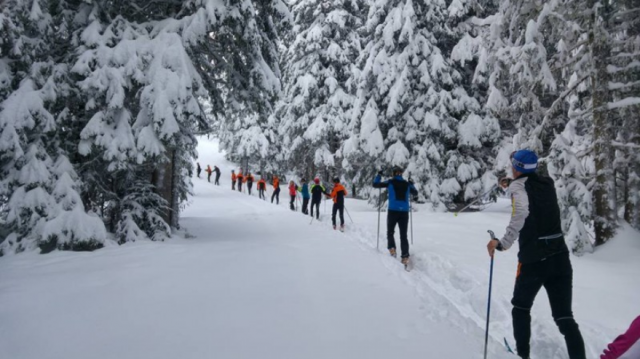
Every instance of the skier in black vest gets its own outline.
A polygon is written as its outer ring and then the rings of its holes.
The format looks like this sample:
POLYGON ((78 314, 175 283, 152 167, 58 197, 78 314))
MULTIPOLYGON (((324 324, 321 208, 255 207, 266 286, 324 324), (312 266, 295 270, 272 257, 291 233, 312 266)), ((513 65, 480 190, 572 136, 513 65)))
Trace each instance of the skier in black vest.
POLYGON ((197 177, 200 178, 201 171, 202 171, 201 167, 199 163, 197 163, 197 177))
POLYGON ((214 171, 216 174, 215 180, 214 184, 216 185, 220 185, 219 180, 221 175, 221 171, 218 167, 214 165, 214 171))
POLYGON ((527 150, 519 150, 512 155, 512 172, 514 178, 509 187, 512 198, 512 216, 503 239, 492 239, 487 246, 489 255, 493 256, 496 249, 500 251, 509 249, 519 236, 519 262, 512 302, 513 307, 512 312, 513 325, 518 355, 522 358, 529 358, 530 351, 531 319, 530 311, 537 293, 544 286, 548 296, 553 318, 560 331, 564 336, 570 359, 586 359, 584 342, 578 326, 573 317, 572 306, 572 282, 573 274, 568 250, 562 232, 559 207, 553 180, 547 177, 539 176, 535 173, 538 158, 534 152, 527 150))
POLYGON ((326 192, 326 190, 320 183, 320 179, 315 177, 314 183, 311 187, 311 209, 310 214, 313 218, 314 206, 316 209, 316 219, 319 219, 319 207, 322 200, 322 194, 326 192))

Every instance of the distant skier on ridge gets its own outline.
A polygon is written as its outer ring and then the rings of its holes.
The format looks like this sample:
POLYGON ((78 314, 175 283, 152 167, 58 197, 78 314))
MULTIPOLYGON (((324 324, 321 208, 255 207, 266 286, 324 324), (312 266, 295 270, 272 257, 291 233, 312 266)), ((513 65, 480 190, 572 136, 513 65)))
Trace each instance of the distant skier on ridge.
POLYGON ((530 311, 536 296, 542 287, 546 289, 553 318, 560 331, 564 336, 570 359, 586 359, 584 342, 578 326, 573 317, 572 306, 572 287, 573 273, 568 250, 562 231, 559 206, 553 179, 536 175, 538 156, 530 150, 520 150, 511 155, 513 179, 509 187, 512 199, 512 216, 510 222, 502 239, 491 239, 487 245, 488 255, 493 256, 496 249, 500 251, 509 249, 515 241, 519 238, 518 266, 512 302, 513 306, 512 313, 514 333, 518 355, 522 358, 528 359, 530 352, 531 318, 530 311))
POLYGON ((410 201, 410 194, 417 195, 418 192, 412 182, 406 180, 402 177, 403 171, 400 167, 396 167, 392 170, 393 178, 386 181, 381 181, 382 172, 378 173, 373 182, 373 188, 387 188, 388 196, 387 231, 388 249, 391 255, 397 257, 396 245, 394 236, 395 226, 398 225, 400 233, 401 260, 404 265, 408 265, 410 256, 407 232, 409 220, 410 201))

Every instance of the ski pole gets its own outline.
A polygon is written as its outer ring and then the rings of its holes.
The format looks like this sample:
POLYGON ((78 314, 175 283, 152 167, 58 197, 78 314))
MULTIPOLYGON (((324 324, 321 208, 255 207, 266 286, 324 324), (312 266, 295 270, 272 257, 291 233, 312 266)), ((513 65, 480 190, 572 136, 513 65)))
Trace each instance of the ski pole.
POLYGON ((352 223, 353 225, 354 223, 354 222, 351 217, 345 205, 344 207, 345 211, 350 219, 352 223))
MULTIPOLYGON (((490 262, 490 271, 489 286, 488 293, 487 312, 486 319, 485 338, 484 355, 484 359, 488 358, 487 357, 487 351, 488 341, 489 329, 490 313, 491 297, 492 285, 493 269, 494 261, 494 257, 492 254, 490 262)), ((495 239, 495 235, 493 231, 487 230, 490 235, 491 239, 495 239)))
POLYGON ((377 245, 376 247, 378 251, 379 249, 379 244, 380 226, 380 221, 381 203, 381 187, 379 190, 378 210, 378 221, 377 240, 377 245))
MULTIPOLYGON (((410 189, 408 194, 409 206, 410 221, 411 237, 411 242, 412 246, 414 242, 413 239, 413 234, 412 215, 412 209, 411 194, 410 189)), ((410 186, 411 184, 411 180, 410 171, 409 173, 408 179, 410 186)))
POLYGON ((409 208, 411 233, 411 243, 413 246, 413 233, 412 216, 412 209, 411 194, 409 194, 409 208))
POLYGON ((454 213, 454 216, 456 216, 461 212, 468 208, 482 199, 488 194, 494 190, 497 185, 493 185, 490 190, 484 193, 477 198, 473 201, 458 211, 454 213))
POLYGON ((325 196, 324 201, 324 215, 325 215, 327 214, 326 209, 326 205, 327 199, 325 196))

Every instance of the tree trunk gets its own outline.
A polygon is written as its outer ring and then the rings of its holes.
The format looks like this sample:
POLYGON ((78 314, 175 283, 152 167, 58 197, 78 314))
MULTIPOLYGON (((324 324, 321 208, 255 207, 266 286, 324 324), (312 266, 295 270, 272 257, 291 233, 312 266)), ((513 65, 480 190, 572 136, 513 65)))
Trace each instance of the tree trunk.
POLYGON ((588 2, 593 10, 592 21, 592 28, 589 39, 592 59, 592 70, 591 75, 592 93, 593 130, 596 179, 594 189, 594 225, 596 241, 596 245, 600 245, 612 238, 615 233, 615 214, 613 202, 615 202, 612 190, 614 184, 613 171, 613 150, 611 144, 613 139, 609 111, 606 104, 612 99, 608 89, 609 77, 607 70, 607 61, 611 51, 606 33, 609 13, 609 5, 607 0, 601 1, 592 0, 588 2))
MULTIPOLYGON (((626 183, 627 191, 627 195, 625 203, 625 210, 624 217, 626 221, 636 229, 640 229, 640 212, 639 208, 640 204, 640 156, 637 149, 629 149, 629 156, 630 162, 627 169, 628 174, 626 183)), ((634 129, 632 134, 630 144, 636 146, 640 146, 640 116, 635 115, 635 126, 632 126, 634 129)))
POLYGON ((155 172, 157 173, 154 183, 155 184, 157 193, 166 201, 166 207, 161 212, 163 220, 168 224, 172 226, 172 214, 173 212, 172 207, 174 202, 173 199, 173 178, 175 149, 167 149, 166 156, 169 160, 159 164, 158 168, 155 172))

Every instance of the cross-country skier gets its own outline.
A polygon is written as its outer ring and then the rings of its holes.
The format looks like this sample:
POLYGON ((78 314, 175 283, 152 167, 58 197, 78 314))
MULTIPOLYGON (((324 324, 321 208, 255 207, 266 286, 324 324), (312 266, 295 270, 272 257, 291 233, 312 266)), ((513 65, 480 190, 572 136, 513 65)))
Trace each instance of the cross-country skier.
POLYGON ((325 188, 320 184, 319 178, 315 178, 314 183, 311 187, 311 209, 310 214, 313 218, 314 205, 316 209, 316 218, 319 219, 319 209, 320 203, 322 199, 322 194, 326 192, 325 188))
POLYGON ((245 180, 247 184, 248 195, 251 195, 252 185, 253 187, 254 178, 252 174, 250 173, 248 173, 245 178, 245 180))
POLYGON ((201 167, 199 163, 197 163, 197 177, 200 178, 201 171, 202 171, 201 167))
POLYGON ((212 174, 212 170, 210 166, 211 165, 207 165, 207 167, 205 171, 208 173, 208 182, 210 182, 211 174, 212 174))
POLYGON ((509 187, 512 199, 512 216, 503 239, 491 239, 487 245, 488 255, 493 256, 496 249, 500 251, 509 249, 519 237, 518 267, 512 302, 513 307, 512 312, 514 334, 518 355, 522 358, 529 358, 530 351, 531 319, 530 311, 537 293, 544 286, 548 296, 553 318, 560 331, 564 336, 570 359, 586 359, 585 348, 581 333, 572 313, 572 283, 573 273, 568 250, 562 232, 559 207, 553 179, 535 174, 538 158, 536 154, 529 150, 519 150, 512 155, 512 173, 514 178, 509 187))
POLYGON ((289 191, 290 199, 290 209, 294 211, 296 210, 294 206, 294 202, 295 202, 297 194, 297 187, 293 180, 291 180, 288 187, 289 191))
POLYGON ((303 177, 302 182, 302 186, 298 188, 298 190, 301 194, 303 199, 302 208, 302 213, 304 214, 308 214, 308 206, 310 198, 309 187, 308 183, 307 182, 303 177))
POLYGON ((272 180, 272 184, 274 191, 271 198, 271 203, 273 203, 275 197, 276 200, 276 203, 279 204, 279 196, 280 190, 279 181, 278 177, 274 175, 272 180))
POLYGON ((400 234, 401 260, 404 265, 409 264, 409 243, 407 235, 407 231, 409 219, 410 201, 410 194, 417 195, 418 193, 412 182, 406 180, 402 177, 403 169, 396 167, 392 170, 393 178, 386 181, 381 181, 382 172, 378 173, 374 180, 373 185, 374 188, 387 188, 388 196, 387 231, 388 249, 391 255, 397 257, 396 245, 394 235, 396 223, 398 225, 400 234))
POLYGON ((266 200, 265 196, 266 186, 266 182, 263 177, 257 183, 257 188, 259 192, 259 198, 266 200))
POLYGON ((230 171, 232 172, 231 176, 232 190, 235 190, 236 183, 237 177, 234 170, 230 171))
POLYGON ((218 167, 214 165, 214 171, 216 174, 215 180, 214 184, 216 185, 220 185, 219 180, 221 175, 221 171, 218 167))
POLYGON ((240 192, 242 192, 242 184, 244 180, 244 177, 242 173, 242 169, 241 171, 240 169, 236 177, 237 181, 237 190, 240 192))
POLYGON ((339 178, 333 178, 334 185, 333 189, 330 195, 328 193, 327 196, 332 198, 334 203, 332 210, 332 219, 333 229, 336 230, 336 215, 339 211, 340 221, 341 221, 340 230, 344 232, 344 197, 348 195, 346 188, 341 184, 339 178))

